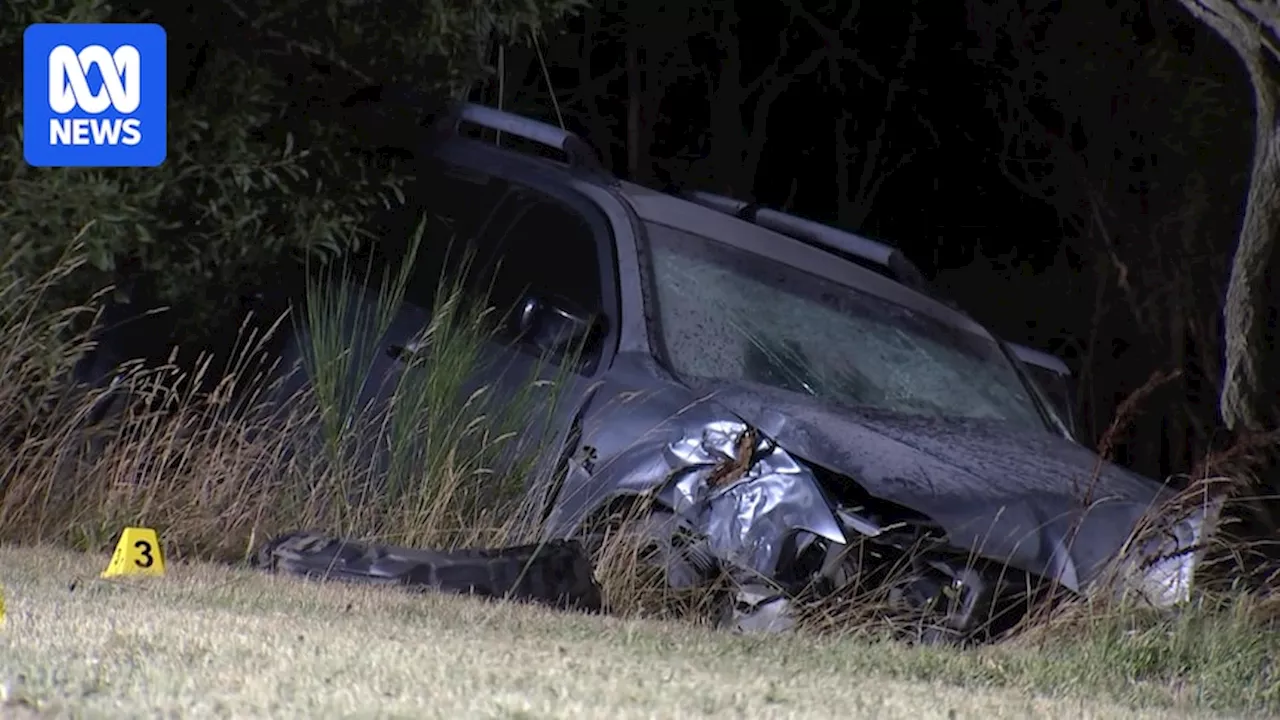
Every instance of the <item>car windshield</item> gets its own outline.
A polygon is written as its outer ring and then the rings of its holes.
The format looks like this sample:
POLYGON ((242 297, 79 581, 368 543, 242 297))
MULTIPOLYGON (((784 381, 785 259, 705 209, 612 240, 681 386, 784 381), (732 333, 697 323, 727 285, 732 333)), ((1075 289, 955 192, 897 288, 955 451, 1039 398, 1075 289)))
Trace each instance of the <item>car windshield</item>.
POLYGON ((1046 422, 1016 372, 995 341, 883 299, 787 265, 664 225, 648 224, 649 267, 654 293, 656 334, 675 372, 686 379, 746 381, 811 395, 840 405, 877 408, 897 413, 938 417, 990 419, 1043 428, 1046 422))

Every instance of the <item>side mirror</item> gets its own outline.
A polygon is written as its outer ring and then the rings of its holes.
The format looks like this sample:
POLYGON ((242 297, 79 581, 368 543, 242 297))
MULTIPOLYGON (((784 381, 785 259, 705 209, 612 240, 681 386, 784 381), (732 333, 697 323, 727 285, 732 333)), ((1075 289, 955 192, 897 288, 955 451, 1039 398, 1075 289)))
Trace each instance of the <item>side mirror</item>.
POLYGON ((544 351, 562 355, 590 342, 598 331, 602 329, 600 322, 568 300, 558 297, 545 298, 529 295, 522 300, 516 311, 514 323, 517 336, 523 342, 544 351))

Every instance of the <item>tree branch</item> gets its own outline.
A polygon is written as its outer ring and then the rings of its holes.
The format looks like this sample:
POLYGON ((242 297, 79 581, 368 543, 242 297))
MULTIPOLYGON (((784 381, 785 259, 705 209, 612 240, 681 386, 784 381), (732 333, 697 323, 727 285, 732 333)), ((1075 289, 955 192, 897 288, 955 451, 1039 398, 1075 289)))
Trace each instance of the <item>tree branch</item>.
POLYGON ((753 113, 751 126, 748 130, 748 141, 747 150, 744 155, 742 169, 754 186, 755 173, 763 150, 765 126, 772 106, 790 84, 790 79, 807 75, 815 71, 826 54, 821 50, 816 50, 808 58, 788 72, 785 76, 766 85, 757 98, 753 113))
POLYGON ((731 7, 725 11, 725 16, 718 22, 714 24, 718 44, 725 53, 725 59, 722 63, 719 84, 721 89, 725 88, 724 78, 729 75, 738 88, 742 88, 742 72, 741 49, 737 34, 731 30, 737 25, 737 16, 731 7))
MULTIPOLYGON (((1235 52, 1246 67, 1254 90, 1258 116, 1275 116, 1275 94, 1269 79, 1262 53, 1264 44, 1261 29, 1252 23, 1242 7, 1234 4, 1229 0, 1180 0, 1181 4, 1194 16, 1216 32, 1235 52)), ((1268 23, 1255 16, 1256 23, 1269 25, 1280 24, 1280 20, 1274 18, 1268 23)), ((1264 16, 1267 12, 1260 7, 1256 10, 1264 16)))
MULTIPOLYGON (((881 155, 888 123, 891 117, 898 94, 906 88, 901 79, 906 75, 906 69, 915 59, 917 35, 922 28, 923 23, 918 12, 912 12, 912 20, 902 54, 897 65, 897 77, 890 81, 886 93, 885 103, 882 109, 878 126, 866 150, 856 191, 856 206, 860 208, 863 218, 869 212, 869 208, 885 179, 886 172, 881 169, 881 155)), ((909 154, 901 158, 895 169, 900 168, 909 158, 909 154)))
POLYGON ((803 20, 813 32, 821 38, 829 50, 828 59, 834 85, 843 89, 839 65, 840 61, 847 61, 853 64, 865 75, 881 82, 886 80, 875 67, 864 61, 855 53, 848 50, 843 41, 841 33, 853 27, 862 4, 857 0, 850 2, 838 28, 833 29, 804 7, 801 0, 784 0, 793 17, 803 20))
MULTIPOLYGON (((789 36, 789 29, 785 27, 779 31, 778 42, 778 53, 774 60, 752 81, 744 84, 740 83, 743 98, 750 97, 766 87, 777 83, 782 78, 782 63, 789 53, 790 47, 789 36)), ((794 72, 787 74, 788 78, 796 76, 794 72)))
POLYGON ((765 85, 756 102, 750 132, 753 137, 763 131, 763 123, 767 118, 770 108, 787 88, 792 80, 810 74, 816 70, 824 58, 825 52, 821 50, 816 50, 803 61, 782 76, 774 75, 774 80, 765 85))

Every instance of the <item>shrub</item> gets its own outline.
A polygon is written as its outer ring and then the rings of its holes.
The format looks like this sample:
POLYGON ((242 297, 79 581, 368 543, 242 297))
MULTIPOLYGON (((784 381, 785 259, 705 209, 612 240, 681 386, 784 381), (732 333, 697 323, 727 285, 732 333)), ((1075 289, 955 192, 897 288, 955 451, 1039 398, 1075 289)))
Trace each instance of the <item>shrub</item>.
POLYGON ((369 241, 368 220, 377 209, 403 200, 398 189, 412 171, 412 151, 422 139, 420 121, 489 73, 485 60, 495 39, 525 39, 583 4, 582 0, 512 0, 327 2, 234 0, 184 4, 150 0, 117 3, 100 0, 13 0, 0 6, 0 61, 20 66, 23 28, 34 22, 148 21, 161 23, 167 30, 169 63, 168 158, 159 168, 31 168, 21 159, 21 83, 10 83, 0 94, 4 133, 0 141, 7 210, 0 214, 0 235, 12 247, 11 270, 38 279, 59 265, 68 238, 92 223, 81 239, 84 260, 47 299, 53 307, 68 307, 110 284, 120 300, 146 285, 154 288, 145 302, 182 307, 175 317, 181 337, 216 326, 243 287, 259 284, 276 261, 289 254, 341 254, 369 241))

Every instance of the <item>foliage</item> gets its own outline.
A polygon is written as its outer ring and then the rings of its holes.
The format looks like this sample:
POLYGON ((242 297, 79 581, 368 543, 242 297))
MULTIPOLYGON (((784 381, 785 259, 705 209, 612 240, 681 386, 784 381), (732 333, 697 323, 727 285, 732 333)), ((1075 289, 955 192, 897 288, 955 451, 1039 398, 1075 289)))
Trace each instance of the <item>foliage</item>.
MULTIPOLYGON (((998 129, 1000 168, 1013 187, 1054 211, 1062 233, 1018 246, 1012 274, 1034 300, 1026 314, 1045 335, 1074 325, 1073 339, 1061 354, 1080 359, 1082 413, 1095 439, 1115 409, 1115 401, 1156 369, 1176 370, 1181 376, 1153 397, 1119 461, 1152 474, 1186 469, 1205 448, 1217 425, 1217 391, 1222 380, 1220 314, 1239 206, 1227 200, 1243 190, 1248 144, 1247 90, 1228 70, 1231 59, 1179 8, 1124 1, 1106 9, 1000 2, 972 4, 969 26, 978 40, 971 56, 984 70, 986 105, 998 129), (1028 271, 1024 258, 1055 256, 1051 272, 1028 271), (1063 292, 1046 291, 1047 281, 1063 292)), ((1034 340, 1043 345, 1059 338, 1043 337, 1034 340)))
POLYGON ((89 263, 77 271, 59 301, 68 304, 109 283, 118 283, 122 298, 138 279, 154 280, 154 302, 183 305, 187 328, 202 328, 244 288, 265 280, 274 262, 291 254, 316 253, 329 256, 355 249, 368 240, 367 222, 372 212, 403 200, 399 190, 412 169, 404 163, 423 136, 419 121, 490 71, 485 62, 492 37, 526 38, 543 31, 547 23, 582 6, 582 0, 498 0, 438 2, 331 0, 327 2, 232 0, 187 4, 145 0, 110 2, 103 0, 12 0, 0 8, 0 56, 11 69, 21 66, 22 29, 34 22, 152 21, 162 23, 168 34, 169 116, 167 161, 158 168, 90 169, 37 169, 21 160, 21 83, 9 83, 3 91, 3 136, 0 141, 6 202, 0 217, 0 237, 17 250, 13 268, 33 278, 53 268, 66 249, 66 240, 92 221, 82 240, 89 263))
MULTIPOLYGON (((397 266, 352 268, 343 263, 320 270, 308 279, 301 365, 311 380, 309 403, 318 437, 307 438, 319 446, 332 507, 339 508, 340 528, 364 527, 407 543, 457 543, 478 527, 501 527, 504 541, 523 540, 534 525, 524 522, 540 509, 525 506, 524 488, 540 482, 537 450, 550 446, 559 388, 576 365, 578 347, 548 374, 544 357, 499 390, 478 382, 499 326, 486 294, 466 284, 473 253, 464 243, 459 267, 437 283, 429 321, 401 350, 397 373, 381 378, 377 356, 386 352, 385 337, 402 306, 409 274, 423 238, 420 223, 397 266)), ((535 493, 528 502, 540 502, 535 493)))
MULTIPOLYGON (((441 279, 435 306, 421 336, 425 350, 392 377, 382 403, 369 403, 367 391, 377 380, 370 353, 383 351, 382 334, 402 303, 395 272, 372 284, 372 305, 350 314, 362 278, 349 270, 318 273, 296 318, 305 319, 311 331, 302 335, 302 368, 278 364, 264 335, 243 338, 226 373, 200 360, 190 372, 173 365, 121 367, 115 387, 68 389, 65 379, 88 339, 85 333, 67 329, 68 311, 48 312, 39 298, 84 264, 83 254, 77 249, 37 283, 16 279, 0 287, 0 375, 17 380, 0 388, 0 442, 8 452, 0 468, 0 541, 35 539, 103 550, 123 523, 157 527, 177 555, 231 559, 270 536, 302 527, 417 546, 495 545, 527 541, 536 530, 540 507, 526 507, 526 487, 546 484, 534 450, 547 446, 560 387, 576 358, 571 354, 557 371, 534 362, 528 378, 511 377, 513 392, 500 394, 474 382, 478 360, 495 327, 483 297, 464 299, 459 279, 441 279), (314 381, 290 392, 296 372, 307 372, 314 381)), ((290 332, 288 317, 281 317, 267 332, 290 332)), ((73 309, 93 313, 96 301, 73 309)))

